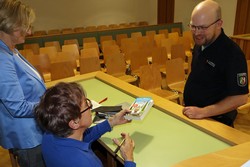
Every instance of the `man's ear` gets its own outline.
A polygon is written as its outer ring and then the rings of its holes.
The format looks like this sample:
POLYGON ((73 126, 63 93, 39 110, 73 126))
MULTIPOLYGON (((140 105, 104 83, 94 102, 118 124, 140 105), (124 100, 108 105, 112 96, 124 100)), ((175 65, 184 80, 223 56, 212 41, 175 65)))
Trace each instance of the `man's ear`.
POLYGON ((221 20, 220 19, 217 23, 219 26, 221 28, 223 24, 223 21, 221 20))
POLYGON ((69 125, 69 127, 75 130, 79 128, 79 119, 75 119, 77 120, 71 120, 68 125, 69 125))

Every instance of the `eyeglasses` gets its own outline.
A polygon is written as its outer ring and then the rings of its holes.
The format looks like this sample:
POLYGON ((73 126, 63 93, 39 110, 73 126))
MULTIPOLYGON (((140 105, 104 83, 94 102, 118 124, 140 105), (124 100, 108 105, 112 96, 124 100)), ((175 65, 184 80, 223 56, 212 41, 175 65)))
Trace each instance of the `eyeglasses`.
POLYGON ((90 100, 87 98, 86 97, 86 102, 88 107, 80 112, 81 114, 85 112, 90 109, 92 109, 93 106, 91 100, 90 100))
POLYGON ((212 23, 207 26, 197 26, 190 24, 188 24, 189 27, 191 31, 196 31, 197 30, 201 31, 205 31, 211 26, 216 23, 220 20, 222 19, 217 19, 216 21, 212 23))

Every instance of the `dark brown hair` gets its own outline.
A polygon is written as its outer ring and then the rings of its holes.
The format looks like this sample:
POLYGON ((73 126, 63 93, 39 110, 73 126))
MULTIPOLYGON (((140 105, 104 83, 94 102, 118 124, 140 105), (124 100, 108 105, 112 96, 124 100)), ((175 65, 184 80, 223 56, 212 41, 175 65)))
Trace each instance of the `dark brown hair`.
POLYGON ((58 83, 58 84, 46 90, 45 94, 43 95, 39 104, 35 109, 35 115, 36 119, 39 124, 44 130, 52 133, 55 135, 62 137, 66 137, 72 134, 72 130, 68 125, 70 121, 81 117, 81 113, 80 113, 82 101, 85 96, 84 90, 79 84, 75 83, 58 83))

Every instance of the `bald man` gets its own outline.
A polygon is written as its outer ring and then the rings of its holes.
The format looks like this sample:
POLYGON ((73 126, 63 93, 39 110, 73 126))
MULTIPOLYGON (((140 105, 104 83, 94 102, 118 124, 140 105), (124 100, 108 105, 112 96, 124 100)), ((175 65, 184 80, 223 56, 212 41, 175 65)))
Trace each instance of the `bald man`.
POLYGON ((222 27, 223 22, 221 15, 221 8, 217 2, 210 0, 205 0, 198 4, 194 9, 191 16, 191 20, 189 26, 192 32, 195 43, 191 68, 191 72, 186 83, 184 93, 184 100, 185 106, 183 110, 183 114, 192 119, 199 119, 211 117, 212 118, 227 125, 232 126, 237 114, 237 107, 247 102, 248 89, 247 66, 245 56, 237 44, 236 44, 229 38, 225 34, 222 27))

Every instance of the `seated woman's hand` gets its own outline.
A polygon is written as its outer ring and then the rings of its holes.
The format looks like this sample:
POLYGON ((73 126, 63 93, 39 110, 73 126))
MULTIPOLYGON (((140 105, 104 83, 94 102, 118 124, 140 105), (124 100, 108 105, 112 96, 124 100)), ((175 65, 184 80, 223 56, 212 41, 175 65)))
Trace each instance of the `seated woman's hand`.
POLYGON ((117 113, 113 116, 108 119, 110 126, 113 127, 117 125, 124 124, 132 121, 130 120, 128 120, 124 118, 125 115, 131 112, 130 110, 124 109, 117 113))
MULTIPOLYGON (((134 161, 133 154, 134 149, 135 145, 134 141, 133 141, 129 135, 130 134, 124 133, 121 134, 122 136, 125 140, 123 144, 121 145, 120 150, 121 155, 125 161, 134 161)), ((120 143, 118 139, 113 139, 113 141, 118 147, 120 144, 120 143)))

